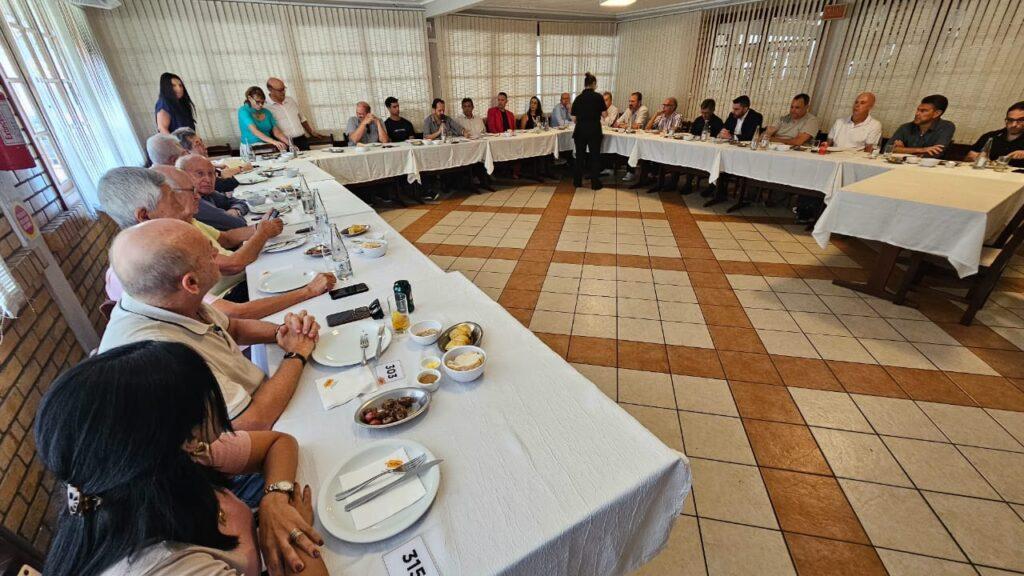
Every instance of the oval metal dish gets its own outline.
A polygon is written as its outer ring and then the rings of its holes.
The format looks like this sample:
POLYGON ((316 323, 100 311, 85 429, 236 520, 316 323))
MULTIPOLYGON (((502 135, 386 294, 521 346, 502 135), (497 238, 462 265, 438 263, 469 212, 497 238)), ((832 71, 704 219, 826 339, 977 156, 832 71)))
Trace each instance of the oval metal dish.
POLYGON ((461 324, 466 324, 472 327, 470 335, 471 339, 468 345, 479 346, 484 334, 482 327, 478 323, 467 321, 455 323, 443 331, 436 342, 438 349, 442 352, 446 351, 445 347, 450 340, 451 331, 457 326, 461 324))
POLYGON ((404 387, 384 391, 369 398, 357 408, 354 414, 354 420, 356 424, 364 428, 375 430, 393 427, 410 422, 424 414, 431 402, 431 394, 428 390, 418 387, 404 387), (362 415, 365 410, 377 407, 386 400, 391 399, 396 400, 404 396, 408 396, 414 399, 413 406, 409 408, 408 417, 389 424, 371 425, 362 421, 362 415))

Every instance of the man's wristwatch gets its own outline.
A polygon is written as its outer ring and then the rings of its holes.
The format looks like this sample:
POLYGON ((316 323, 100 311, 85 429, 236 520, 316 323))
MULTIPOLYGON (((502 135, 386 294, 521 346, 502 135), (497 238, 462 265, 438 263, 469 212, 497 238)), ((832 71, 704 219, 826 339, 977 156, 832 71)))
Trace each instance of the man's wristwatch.
POLYGON ((287 481, 279 481, 274 483, 270 484, 265 487, 265 494, 269 494, 273 492, 280 492, 288 494, 289 496, 293 495, 295 487, 293 482, 287 481))
POLYGON ((286 359, 295 358, 300 360, 303 366, 307 365, 308 360, 306 356, 296 352, 287 352, 283 358, 286 359))

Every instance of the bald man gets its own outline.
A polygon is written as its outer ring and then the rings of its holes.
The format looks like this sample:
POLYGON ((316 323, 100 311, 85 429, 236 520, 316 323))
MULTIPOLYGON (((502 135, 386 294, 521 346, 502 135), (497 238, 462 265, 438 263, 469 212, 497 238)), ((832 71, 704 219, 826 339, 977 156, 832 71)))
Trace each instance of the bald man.
POLYGON ((249 211, 248 205, 243 200, 230 197, 216 190, 217 176, 217 169, 205 156, 198 154, 189 154, 178 159, 175 166, 189 175, 192 179, 200 200, 196 219, 221 231, 231 230, 249 226, 244 217, 249 211))
POLYGON ((160 219, 133 226, 120 232, 110 248, 110 262, 117 276, 123 280, 125 292, 112 313, 100 345, 101 352, 126 344, 147 340, 178 342, 189 346, 204 358, 220 385, 233 427, 242 430, 263 430, 271 427, 290 401, 304 367, 318 339, 319 324, 304 311, 287 315, 281 325, 261 321, 230 318, 202 301, 207 293, 221 278, 216 260, 218 252, 196 228, 178 220, 160 219), (276 374, 269 378, 242 354, 238 344, 276 343, 287 353, 276 374))
POLYGON ((269 98, 264 107, 271 111, 278 126, 291 141, 296 146, 302 150, 309 150, 309 138, 322 138, 323 136, 315 131, 301 112, 296 101, 291 97, 287 95, 287 87, 281 79, 272 76, 266 82, 269 98))
POLYGON ((882 130, 881 122, 871 116, 870 112, 875 104, 876 99, 874 94, 870 92, 863 92, 857 96, 853 104, 851 116, 840 118, 836 120, 829 132, 828 138, 831 145, 836 147, 869 151, 878 145, 881 138, 882 130))
POLYGON ((556 127, 568 125, 573 123, 574 119, 571 113, 571 95, 567 92, 563 92, 560 96, 559 103, 555 105, 550 117, 550 123, 551 127, 556 127))
POLYGON ((367 102, 361 101, 356 104, 356 115, 349 118, 346 128, 347 138, 351 144, 386 143, 390 142, 387 132, 380 118, 373 114, 370 106, 367 102))
POLYGON ((680 128, 683 120, 680 114, 677 112, 678 102, 675 97, 668 97, 663 101, 662 108, 648 123, 645 128, 647 130, 654 130, 660 133, 677 132, 680 128))

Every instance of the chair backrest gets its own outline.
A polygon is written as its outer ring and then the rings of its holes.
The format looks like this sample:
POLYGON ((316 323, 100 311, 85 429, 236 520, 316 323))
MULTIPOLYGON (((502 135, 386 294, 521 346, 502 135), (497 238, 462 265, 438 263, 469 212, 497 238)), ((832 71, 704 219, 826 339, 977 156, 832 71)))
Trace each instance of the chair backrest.
POLYGON ((950 160, 963 161, 971 150, 970 145, 966 144, 951 143, 944 151, 942 155, 942 158, 950 160))
POLYGON ((207 147, 207 155, 212 158, 216 157, 225 156, 231 156, 233 153, 231 146, 228 144, 222 144, 220 145, 213 145, 207 147))
POLYGON ((106 300, 99 305, 100 311, 107 320, 109 320, 112 312, 116 304, 116 302, 112 300, 106 300))
POLYGON ((999 248, 1003 248, 1012 235, 1024 222, 1024 204, 1022 204, 1015 215, 1011 219, 997 238, 992 244, 993 247, 999 248))
POLYGON ((988 268, 990 273, 1001 275, 1003 270, 1008 264, 1022 244, 1024 244, 1024 206, 1022 206, 1015 217, 1011 221, 1013 228, 1007 227, 1010 231, 1009 236, 1005 242, 1000 248, 999 253, 988 268))

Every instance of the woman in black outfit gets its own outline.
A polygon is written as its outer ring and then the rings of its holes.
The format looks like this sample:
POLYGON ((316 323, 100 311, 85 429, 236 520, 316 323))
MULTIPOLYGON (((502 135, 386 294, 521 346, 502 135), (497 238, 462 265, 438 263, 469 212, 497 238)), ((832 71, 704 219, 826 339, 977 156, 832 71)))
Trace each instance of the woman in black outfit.
POLYGON ((601 114, 607 109, 602 95, 596 92, 597 78, 587 71, 584 81, 585 89, 577 96, 572 105, 571 114, 577 118, 573 134, 576 158, 574 174, 574 185, 578 187, 582 186, 583 170, 584 164, 589 164, 591 187, 595 190, 600 190, 603 186, 599 178, 600 168, 600 154, 603 135, 601 121, 601 114))
POLYGON ((520 118, 520 124, 519 128, 523 130, 529 130, 539 126, 544 117, 541 101, 535 96, 531 98, 527 112, 520 118))

